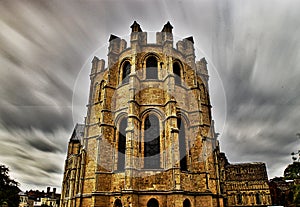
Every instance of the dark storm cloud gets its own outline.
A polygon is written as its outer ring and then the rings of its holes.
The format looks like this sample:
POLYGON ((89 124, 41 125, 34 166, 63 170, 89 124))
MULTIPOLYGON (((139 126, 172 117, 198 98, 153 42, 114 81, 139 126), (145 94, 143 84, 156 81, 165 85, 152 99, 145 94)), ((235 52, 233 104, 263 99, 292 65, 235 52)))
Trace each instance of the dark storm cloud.
MULTIPOLYGON (((22 184, 21 189, 51 185, 59 187, 61 180, 67 142, 72 131, 73 120, 82 122, 86 112, 85 105, 87 101, 88 83, 82 82, 79 76, 85 74, 87 82, 90 68, 90 56, 100 47, 105 45, 111 33, 120 36, 128 36, 132 22, 137 19, 144 31, 160 31, 166 22, 170 21, 174 28, 174 35, 181 38, 194 35, 195 45, 206 53, 206 57, 216 66, 223 82, 227 99, 227 123, 222 133, 218 118, 215 125, 220 133, 221 149, 226 152, 230 161, 262 161, 267 163, 269 174, 280 176, 284 167, 290 162, 290 152, 297 149, 297 142, 295 134, 299 131, 297 124, 300 120, 300 99, 299 95, 300 59, 300 31, 299 4, 294 1, 272 1, 272 7, 268 1, 228 1, 224 0, 180 1, 141 1, 137 0, 121 1, 0 1, 0 61, 1 65, 0 88, 0 138, 2 142, 0 146, 0 161, 10 166, 14 175, 22 184), (79 74, 80 69, 87 60, 88 64, 79 74), (81 101, 73 103, 72 97, 81 101)), ((211 91, 212 103, 215 109, 224 108, 224 103, 219 100, 221 91, 211 91)), ((105 59, 106 49, 99 57, 105 59)), ((211 74, 212 66, 209 62, 208 66, 211 74)), ((211 86, 216 79, 212 77, 211 86)), ((214 117, 221 117, 218 113, 214 117)))
POLYGON ((19 129, 12 131, 1 131, 0 138, 2 142, 1 147, 0 145, 1 158, 0 162, 3 162, 10 167, 13 177, 17 178, 18 182, 21 182, 21 189, 33 188, 48 185, 58 186, 61 179, 61 175, 63 167, 63 160, 65 159, 66 148, 69 135, 69 132, 59 128, 55 133, 46 132, 33 129, 19 129), (62 162, 58 162, 60 159, 62 162))
MULTIPOLYGON (((67 143, 73 126, 72 115, 72 105, 73 87, 79 71, 88 56, 98 47, 103 44, 99 40, 106 42, 108 36, 105 32, 105 10, 101 4, 96 4, 75 2, 47 1, 1 1, 0 12, 1 16, 0 25, 1 29, 0 38, 0 60, 1 64, 0 89, 1 98, 0 103, 0 135, 2 143, 0 147, 1 163, 9 165, 15 178, 22 183, 21 188, 50 185, 59 186, 61 181, 61 176, 67 143)), ((84 113, 79 120, 83 120, 84 113)))
POLYGON ((57 147, 54 145, 50 143, 49 143, 45 140, 30 140, 32 139, 28 140, 27 141, 29 145, 30 146, 37 149, 41 151, 48 152, 54 152, 58 151, 57 147))
POLYGON ((289 1, 283 3, 279 1, 273 1, 272 11, 269 11, 268 3, 264 1, 259 2, 236 2, 228 1, 223 6, 219 7, 219 14, 221 18, 216 24, 217 34, 215 38, 216 43, 214 51, 214 56, 225 87, 227 99, 227 124, 222 136, 221 145, 231 160, 236 162, 247 161, 262 161, 267 162, 269 174, 273 176, 281 176, 286 165, 292 160, 289 155, 292 151, 297 149, 296 133, 300 130, 297 124, 300 120, 300 99, 299 95, 300 91, 299 79, 300 75, 299 64, 299 50, 300 42, 298 38, 299 34, 299 4, 289 1))

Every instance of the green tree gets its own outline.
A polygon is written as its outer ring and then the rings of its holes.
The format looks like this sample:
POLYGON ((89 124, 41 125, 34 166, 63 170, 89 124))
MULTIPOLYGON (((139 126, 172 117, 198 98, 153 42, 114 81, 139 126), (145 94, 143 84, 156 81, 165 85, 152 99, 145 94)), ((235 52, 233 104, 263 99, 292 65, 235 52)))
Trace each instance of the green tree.
MULTIPOLYGON (((300 179, 300 162, 293 162, 292 164, 288 165, 284 172, 284 176, 285 180, 291 180, 300 179)), ((293 205, 294 203, 296 207, 300 207, 300 185, 294 184, 291 188, 292 195, 293 195, 291 200, 293 200, 293 205)))
POLYGON ((19 205, 19 197, 18 192, 19 194, 20 190, 18 187, 18 182, 17 182, 10 178, 9 173, 8 175, 9 169, 4 165, 0 165, 0 207, 3 204, 7 203, 9 207, 18 207, 19 205))
POLYGON ((287 181, 288 180, 300 179, 300 162, 293 162, 293 164, 287 165, 289 166, 285 169, 284 173, 284 177, 287 181))
POLYGON ((294 197, 294 204, 296 204, 296 207, 300 207, 300 185, 294 185, 293 189, 294 197))

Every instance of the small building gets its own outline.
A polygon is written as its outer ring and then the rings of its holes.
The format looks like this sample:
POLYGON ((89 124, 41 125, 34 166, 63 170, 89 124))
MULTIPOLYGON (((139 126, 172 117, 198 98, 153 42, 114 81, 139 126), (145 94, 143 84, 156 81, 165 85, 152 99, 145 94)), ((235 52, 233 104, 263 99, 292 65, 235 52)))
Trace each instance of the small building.
POLYGON ((288 206, 293 203, 293 196, 292 186, 294 186, 295 182, 294 180, 286 180, 282 177, 276 177, 272 179, 271 179, 269 183, 271 193, 272 201, 273 205, 277 205, 288 206))
MULTIPOLYGON (((26 196, 27 196, 28 202, 28 207, 36 207, 45 206, 54 207, 58 207, 60 202, 60 194, 56 193, 56 188, 53 188, 53 191, 50 190, 50 187, 47 187, 47 191, 46 192, 37 190, 33 191, 35 190, 26 191, 24 194, 24 198, 22 198, 24 202, 24 205, 23 205, 19 207, 23 207, 27 206, 25 204, 26 196)), ((20 198, 21 200, 21 197, 20 198)))
POLYGON ((224 166, 223 177, 223 189, 224 200, 225 206, 229 207, 244 206, 253 206, 266 207, 272 204, 271 198, 270 191, 268 183, 268 178, 265 164, 260 162, 256 162, 252 163, 246 163, 232 164, 228 164, 224 166))
POLYGON ((34 205, 32 206, 37 207, 46 206, 53 207, 57 207, 60 205, 57 203, 57 199, 53 198, 49 198, 45 197, 46 198, 41 198, 36 201, 34 201, 34 205))
POLYGON ((28 196, 25 192, 21 192, 17 195, 19 195, 20 203, 19 202, 19 207, 33 207, 33 203, 35 202, 31 199, 30 200, 28 196))

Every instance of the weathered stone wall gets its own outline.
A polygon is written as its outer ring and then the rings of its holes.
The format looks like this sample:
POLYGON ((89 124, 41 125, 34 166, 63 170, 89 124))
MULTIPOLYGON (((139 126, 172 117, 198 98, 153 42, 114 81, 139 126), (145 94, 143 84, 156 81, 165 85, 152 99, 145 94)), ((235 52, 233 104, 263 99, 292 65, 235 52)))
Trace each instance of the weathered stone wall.
POLYGON ((270 191, 268 183, 268 180, 265 163, 243 163, 241 164, 230 164, 225 166, 224 191, 226 195, 227 199, 227 206, 237 206, 235 205, 244 206, 267 206, 272 204, 271 200, 270 191))
MULTIPOLYGON (((128 49, 126 41, 112 35, 109 42, 107 68, 105 68, 105 62, 95 57, 92 62, 90 93, 83 140, 80 146, 82 159, 74 172, 76 175, 74 180, 78 187, 74 196, 61 205, 64 206, 87 206, 116 206, 119 201, 124 206, 134 206, 139 207, 146 206, 150 199, 156 199, 160 206, 184 206, 203 206, 222 206, 222 198, 220 198, 216 151, 217 141, 212 123, 211 110, 208 91, 208 79, 206 63, 203 59, 196 64, 192 37, 184 39, 177 44, 177 48, 173 48, 172 27, 168 22, 161 33, 157 33, 157 44, 147 44, 147 33, 142 32, 138 23, 132 25, 131 43, 128 49), (159 169, 145 169, 145 120, 148 115, 155 115, 159 121, 159 169), (117 172, 118 162, 122 156, 118 150, 120 135, 120 123, 123 118, 127 119, 125 151, 125 169, 117 172), (155 57, 157 64, 157 79, 147 79, 147 61, 148 57, 155 57), (131 67, 128 82, 122 82, 124 62, 130 63, 131 67), (180 139, 184 139, 186 162, 186 169, 181 169, 182 148, 179 148, 180 139), (179 65, 180 82, 172 66, 176 61, 179 65), (182 120, 185 136, 181 137, 181 130, 178 125, 178 119, 182 120)), ((70 154, 74 153, 78 149, 71 149, 70 154)), ((71 167, 67 162, 66 167, 71 167)))

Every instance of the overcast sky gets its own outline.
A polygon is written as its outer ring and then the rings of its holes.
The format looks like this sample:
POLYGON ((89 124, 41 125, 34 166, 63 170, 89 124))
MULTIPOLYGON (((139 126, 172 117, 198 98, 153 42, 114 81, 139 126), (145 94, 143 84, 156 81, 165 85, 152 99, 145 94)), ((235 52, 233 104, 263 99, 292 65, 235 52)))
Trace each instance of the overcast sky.
POLYGON ((105 60, 107 43, 110 33, 123 37, 129 36, 130 26, 135 19, 145 31, 160 31, 168 20, 174 27, 173 32, 175 37, 194 37, 198 61, 204 55, 208 61, 212 104, 216 128, 220 135, 221 150, 225 152, 230 162, 238 162, 261 161, 267 164, 269 178, 283 175, 283 170, 291 161, 290 153, 300 148, 300 142, 296 135, 300 130, 300 2, 287 0, 253 0, 233 1, 221 0, 159 1, 129 0, 91 1, 1 0, 0 5, 0 123, 0 163, 10 166, 11 174, 21 185, 21 189, 46 189, 46 185, 60 188, 67 145, 75 123, 83 121, 86 111, 87 96, 89 88, 89 78, 90 62, 95 53, 105 60))

